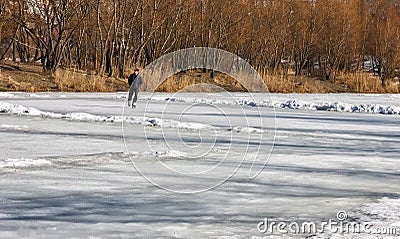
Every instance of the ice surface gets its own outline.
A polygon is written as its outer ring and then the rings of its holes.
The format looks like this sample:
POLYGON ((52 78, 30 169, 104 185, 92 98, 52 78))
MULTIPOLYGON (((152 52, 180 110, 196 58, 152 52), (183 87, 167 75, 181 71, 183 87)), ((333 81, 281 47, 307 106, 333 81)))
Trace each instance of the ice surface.
POLYGON ((315 235, 277 234, 259 233, 257 224, 266 217, 276 221, 295 222, 311 221, 320 222, 336 218, 337 211, 347 211, 348 221, 370 223, 377 227, 399 227, 400 188, 399 147, 400 140, 399 107, 400 95, 367 95, 345 94, 311 95, 285 94, 253 94, 239 93, 227 94, 209 93, 154 94, 141 93, 136 110, 126 108, 126 93, 40 93, 30 94, 17 92, 0 94, 0 143, 2 150, 0 157, 0 238, 263 238, 378 238, 397 238, 397 235, 319 233, 315 235), (191 194, 174 193, 161 188, 185 191, 204 189, 220 182, 219 186, 201 193, 191 194), (250 179, 266 163, 261 175, 250 179))

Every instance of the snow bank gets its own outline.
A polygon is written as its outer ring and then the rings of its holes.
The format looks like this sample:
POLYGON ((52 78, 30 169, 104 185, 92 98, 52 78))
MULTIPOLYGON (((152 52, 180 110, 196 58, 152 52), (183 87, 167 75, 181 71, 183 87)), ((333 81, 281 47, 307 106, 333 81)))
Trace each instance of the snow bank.
POLYGON ((164 98, 156 97, 152 97, 151 100, 162 101, 162 100, 170 102, 186 102, 196 104, 203 104, 222 105, 227 104, 227 105, 231 104, 229 101, 225 100, 209 98, 178 98, 170 97, 164 98))
POLYGON ((362 221, 375 222, 381 222, 387 224, 386 226, 390 226, 399 227, 399 234, 400 232, 400 198, 390 198, 384 197, 373 203, 363 205, 360 209, 360 212, 364 215, 360 218, 362 221))
POLYGON ((173 151, 169 150, 167 151, 162 152, 156 151, 158 152, 153 153, 154 156, 158 158, 179 158, 183 155, 180 155, 177 153, 173 151))
POLYGON ((318 234, 308 238, 318 239, 316 238, 327 239, 355 239, 353 238, 362 239, 368 239, 385 238, 389 239, 394 238, 399 238, 400 232, 400 198, 390 198, 384 197, 373 203, 364 204, 354 212, 348 215, 351 217, 344 222, 356 222, 360 223, 364 225, 370 225, 367 231, 361 229, 360 233, 346 233, 342 234, 336 233, 324 233, 318 234))
MULTIPOLYGON (((88 113, 79 112, 75 113, 67 113, 45 112, 32 107, 26 107, 21 105, 4 102, 0 102, 0 113, 13 115, 32 116, 37 116, 46 118, 63 119, 72 121, 89 122, 123 123, 122 122, 130 124, 144 125, 147 126, 165 128, 176 128, 186 130, 200 130, 205 129, 209 130, 214 129, 214 130, 231 131, 238 133, 244 132, 245 133, 264 133, 262 129, 247 127, 236 126, 232 127, 216 127, 206 124, 194 122, 186 122, 167 119, 141 117, 127 116, 113 115, 109 116, 99 115, 95 115, 88 113)), ((4 128, 14 128, 11 126, 4 125, 4 128)))
POLYGON ((13 125, 5 124, 1 124, 0 127, 1 129, 5 129, 20 130, 25 130, 29 128, 25 125, 13 125))
MULTIPOLYGON (((144 124, 146 125, 158 127, 175 128, 190 130, 213 129, 213 126, 205 124, 193 122, 185 122, 172 120, 168 120, 156 118, 144 118, 144 124)), ((137 122, 131 120, 132 117, 128 117, 128 118, 127 122, 130 123, 137 124, 137 122)), ((140 121, 139 124, 141 124, 140 121)))
POLYGON ((259 128, 249 127, 236 126, 229 129, 230 130, 234 131, 232 132, 237 132, 237 133, 241 132, 248 133, 264 133, 264 130, 259 128))
POLYGON ((41 159, 31 159, 25 158, 17 159, 9 158, 11 159, 0 160, 0 168, 21 168, 36 167, 40 167, 47 166, 51 165, 51 162, 47 160, 41 159))
POLYGON ((377 104, 353 104, 338 102, 328 103, 330 102, 310 102, 301 100, 293 99, 286 100, 282 101, 278 101, 264 100, 257 101, 253 99, 238 99, 229 101, 227 100, 210 99, 190 98, 174 98, 168 97, 164 98, 158 97, 154 97, 150 99, 153 100, 158 101, 162 100, 170 102, 183 102, 197 104, 225 105, 234 105, 254 107, 266 107, 283 108, 299 110, 308 110, 331 111, 341 112, 362 113, 372 113, 381 114, 396 115, 400 115, 400 107, 396 106, 388 106, 377 104))
POLYGON ((50 98, 50 95, 44 94, 46 95, 40 94, 30 93, 29 95, 28 93, 26 97, 37 98, 50 98))
MULTIPOLYGON (((302 237, 303 234, 294 235, 288 234, 282 234, 268 235, 261 237, 257 236, 253 236, 249 238, 256 239, 266 238, 271 239, 289 239, 304 238, 304 237, 312 239, 372 239, 383 238, 390 239, 399 238, 400 232, 400 199, 384 197, 373 203, 364 204, 354 212, 349 213, 350 218, 345 220, 344 223, 360 223, 360 225, 370 225, 367 231, 361 228, 359 232, 348 232, 342 233, 338 232, 325 232, 307 236, 306 234, 302 237), (398 229, 393 231, 392 229, 398 229)), ((329 229, 325 230, 329 231, 329 229)))
MULTIPOLYGON (((169 158, 167 159, 173 158, 177 159, 181 158, 186 159, 189 157, 185 152, 183 152, 172 150, 167 150, 165 151, 157 151, 137 152, 129 152, 129 156, 135 158, 141 158, 139 159, 148 158, 156 158, 160 159, 169 158)), ((208 157, 212 154, 216 154, 218 156, 219 154, 217 153, 221 152, 221 149, 213 149, 208 152, 208 157)))
POLYGON ((20 105, 16 104, 12 104, 5 102, 0 102, 0 113, 15 115, 30 116, 38 116, 46 118, 63 119, 74 121, 89 122, 98 122, 119 123, 124 122, 132 124, 141 124, 149 126, 161 127, 165 127, 187 129, 201 129, 211 127, 211 126, 205 124, 190 122, 182 122, 171 120, 166 120, 155 118, 136 117, 130 116, 117 116, 113 115, 111 116, 95 115, 88 113, 79 112, 75 113, 64 113, 48 112, 42 111, 32 107, 27 107, 20 105))
POLYGON ((326 103, 328 102, 320 103, 311 103, 306 101, 296 100, 290 100, 280 103, 281 102, 274 103, 275 107, 282 108, 296 109, 309 110, 317 110, 330 111, 358 113, 374 113, 396 115, 400 115, 400 107, 394 106, 385 106, 377 104, 352 104, 336 102, 334 103, 326 103))
POLYGON ((14 95, 10 93, 4 92, 0 92, 0 98, 7 98, 14 97, 14 95))

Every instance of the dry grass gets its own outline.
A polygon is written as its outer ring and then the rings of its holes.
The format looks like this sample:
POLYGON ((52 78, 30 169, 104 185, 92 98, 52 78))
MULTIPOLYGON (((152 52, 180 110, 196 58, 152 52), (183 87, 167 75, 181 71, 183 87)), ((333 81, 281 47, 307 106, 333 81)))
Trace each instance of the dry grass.
POLYGON ((382 83, 379 77, 373 75, 369 73, 351 73, 353 74, 342 75, 337 78, 351 88, 353 92, 362 93, 400 93, 400 86, 398 81, 392 80, 387 80, 385 86, 382 86, 382 83))
POLYGON ((89 74, 85 72, 77 70, 71 69, 59 69, 53 74, 54 81, 60 91, 88 92, 111 92, 119 90, 125 90, 126 86, 126 82, 122 80, 108 78, 93 74, 89 74))
POLYGON ((5 89, 9 91, 13 91, 32 92, 37 92, 38 90, 36 86, 31 84, 32 83, 20 82, 19 82, 13 79, 13 77, 9 75, 5 75, 0 72, 0 87, 1 89, 5 89))
MULTIPOLYGON (((0 91, 22 91, 26 92, 47 91, 101 92, 124 91, 128 90, 127 79, 120 79, 103 77, 92 73, 71 69, 59 69, 52 76, 44 74, 39 64, 28 64, 9 62, 0 62, 0 91)), ((380 78, 372 75, 371 73, 361 73, 344 74, 338 75, 334 82, 327 81, 312 77, 265 73, 262 77, 267 87, 270 92, 291 93, 340 93, 344 92, 365 93, 400 93, 400 82, 397 80, 387 80, 385 86, 382 86, 380 78)), ((209 72, 203 72, 200 70, 189 70, 191 71, 177 73, 158 86, 157 91, 170 92, 184 91, 189 92, 215 92, 224 89, 228 91, 246 91, 245 87, 236 80, 231 77, 219 72, 212 79, 209 72)), ((144 79, 144 90, 148 89, 150 85, 155 84, 151 79, 144 79)), ((132 69, 127 69, 125 73, 126 77, 131 73, 132 69)))
POLYGON ((315 93, 317 92, 322 93, 326 93, 334 91, 331 87, 325 86, 322 81, 313 78, 299 77, 283 75, 274 75, 266 74, 262 77, 267 87, 270 92, 289 93, 315 93))
POLYGON ((389 80, 386 84, 385 89, 385 93, 389 93, 396 94, 400 93, 400 81, 398 80, 389 80))
MULTIPOLYGON (((215 89, 219 87, 229 91, 237 91, 242 92, 247 90, 243 85, 233 78, 222 73, 217 73, 215 77, 211 78, 209 73, 203 73, 199 70, 194 70, 183 73, 179 73, 169 78, 158 87, 156 91, 167 92, 175 92, 184 90, 187 91, 201 91, 206 92, 215 91, 215 89), (208 83, 208 88, 203 85, 208 83), (197 87, 189 87, 189 86, 197 85, 197 87)), ((262 77, 269 92, 292 93, 290 92, 303 93, 322 93, 341 92, 345 92, 349 87, 327 81, 322 81, 316 78, 304 77, 297 77, 290 75, 280 75, 264 74, 262 77)))
POLYGON ((20 91, 27 92, 48 91, 52 91, 56 89, 56 87, 48 76, 44 75, 41 71, 41 67, 33 64, 21 64, 10 62, 0 62, 0 91, 20 91))
POLYGON ((224 89, 228 91, 245 91, 245 88, 237 81, 231 77, 227 75, 220 73, 215 74, 214 78, 211 78, 209 72, 204 73, 200 70, 190 70, 192 71, 182 72, 174 75, 166 80, 160 85, 156 89, 156 91, 163 92, 178 92, 182 91, 187 92, 213 92, 220 91, 224 89))
POLYGON ((400 85, 398 80, 391 79, 387 80, 385 86, 382 86, 381 80, 377 77, 369 73, 360 73, 340 74, 334 82, 323 80, 317 78, 303 77, 302 76, 296 77, 292 75, 288 76, 266 75, 263 78, 270 92, 292 93, 342 93, 346 92, 355 93, 400 93, 400 85))
POLYGON ((102 77, 93 73, 89 73, 72 69, 59 69, 52 75, 43 73, 42 68, 40 64, 28 63, 17 63, 10 61, 0 62, 0 91, 13 91, 32 92, 63 91, 86 92, 101 92, 124 91, 128 90, 128 85, 125 79, 110 78, 102 77))
MULTIPOLYGON (((343 93, 347 92, 360 93, 399 93, 400 85, 398 81, 388 80, 386 86, 382 87, 380 79, 368 73, 339 74, 334 82, 323 80, 313 77, 271 74, 265 73, 262 77, 269 92, 284 93, 343 93)), ((166 92, 170 92, 187 91, 192 92, 196 91, 209 92, 214 92, 219 87, 229 91, 246 91, 245 87, 236 80, 222 73, 217 73, 215 77, 211 78, 209 73, 204 73, 199 70, 193 70, 191 71, 178 73, 164 81, 157 89, 157 91, 166 92)))

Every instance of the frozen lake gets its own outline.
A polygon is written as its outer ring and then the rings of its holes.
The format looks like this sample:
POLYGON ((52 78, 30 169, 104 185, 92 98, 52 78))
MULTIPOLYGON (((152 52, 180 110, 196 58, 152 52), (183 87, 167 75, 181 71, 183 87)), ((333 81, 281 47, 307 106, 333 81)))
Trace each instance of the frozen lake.
MULTIPOLYGON (((371 223, 376 227, 396 228, 400 235, 400 95, 362 95, 344 94, 314 95, 256 94, 253 99, 245 93, 225 94, 156 94, 142 93, 135 110, 125 107, 125 93, 90 94, 76 93, 0 93, 0 138, 2 150, 0 157, 0 238, 218 238, 303 238, 311 234, 261 233, 257 225, 265 218, 278 222, 322 222, 337 218, 338 211, 346 211, 349 221, 371 223)), ((377 238, 377 233, 340 234, 324 231, 309 238, 377 238)), ((379 238, 397 238, 397 236, 380 233, 379 238)))

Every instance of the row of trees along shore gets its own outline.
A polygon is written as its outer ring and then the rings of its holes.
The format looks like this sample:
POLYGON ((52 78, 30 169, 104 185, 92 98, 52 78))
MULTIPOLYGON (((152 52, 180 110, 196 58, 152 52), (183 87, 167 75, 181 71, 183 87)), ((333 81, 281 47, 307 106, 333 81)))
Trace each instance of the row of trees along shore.
POLYGON ((0 60, 7 59, 24 62, 40 62, 45 72, 53 72, 59 67, 79 69, 107 76, 123 77, 126 70, 132 67, 142 67, 166 53, 189 47, 210 47, 222 49, 238 55, 247 61, 261 73, 280 74, 290 71, 296 75, 312 75, 328 80, 334 79, 337 73, 358 72, 367 69, 366 63, 380 75, 382 82, 395 76, 400 60, 400 0, 394 0, 146 0, 0 0, 0 60))

